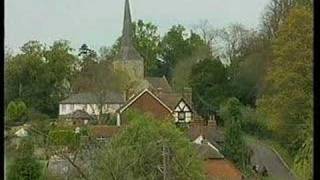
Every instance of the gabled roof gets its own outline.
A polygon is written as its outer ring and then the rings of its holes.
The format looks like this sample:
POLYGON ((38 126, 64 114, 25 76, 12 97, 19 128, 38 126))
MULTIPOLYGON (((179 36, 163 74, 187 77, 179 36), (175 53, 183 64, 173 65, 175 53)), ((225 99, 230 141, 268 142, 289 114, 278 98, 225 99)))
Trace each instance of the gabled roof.
POLYGON ((161 91, 166 92, 172 92, 172 89, 167 80, 165 77, 165 76, 161 77, 145 77, 145 81, 146 79, 149 83, 151 87, 151 88, 156 90, 161 89, 161 91))
POLYGON ((150 94, 155 100, 156 100, 170 112, 172 112, 172 109, 162 101, 162 100, 149 90, 148 89, 144 89, 144 90, 140 92, 140 93, 135 96, 134 96, 125 104, 117 110, 118 112, 122 113, 124 111, 139 98, 146 93, 150 94))
POLYGON ((192 142, 195 144, 196 148, 198 151, 200 155, 203 159, 220 159, 224 158, 224 157, 217 148, 208 141, 205 139, 200 135, 197 139, 192 142))
MULTIPOLYGON (((77 93, 79 94, 74 94, 70 96, 66 99, 60 102, 60 104, 97 104, 95 103, 99 102, 99 97, 93 93, 77 93)), ((120 104, 124 103, 124 95, 118 92, 108 92, 110 93, 106 93, 105 102, 106 103, 113 103, 120 104)))

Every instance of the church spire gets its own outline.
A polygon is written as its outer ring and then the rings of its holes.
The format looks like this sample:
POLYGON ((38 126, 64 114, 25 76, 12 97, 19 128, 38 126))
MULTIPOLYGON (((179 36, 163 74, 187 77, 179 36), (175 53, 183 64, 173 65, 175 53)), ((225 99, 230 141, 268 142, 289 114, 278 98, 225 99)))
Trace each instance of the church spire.
POLYGON ((135 48, 134 47, 132 37, 133 39, 133 33, 131 16, 129 0, 125 0, 124 18, 123 23, 123 27, 121 40, 121 44, 120 51, 118 55, 120 59, 127 61, 128 60, 142 60, 142 58, 135 48))

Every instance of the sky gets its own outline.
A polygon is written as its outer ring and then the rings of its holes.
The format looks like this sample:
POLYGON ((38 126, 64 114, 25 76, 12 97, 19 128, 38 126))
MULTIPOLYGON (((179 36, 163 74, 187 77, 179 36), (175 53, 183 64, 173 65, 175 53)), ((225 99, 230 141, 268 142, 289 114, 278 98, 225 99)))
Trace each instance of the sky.
MULTIPOLYGON (((77 49, 84 43, 94 50, 98 51, 101 46, 111 46, 121 34, 123 19, 124 4, 125 0, 5 0, 5 45, 16 53, 22 45, 30 40, 37 40, 47 45, 51 45, 56 40, 62 39, 70 41, 73 48, 77 49)), ((201 21, 208 20, 211 25, 216 28, 221 28, 233 23, 240 23, 250 28, 257 28, 263 11, 270 0, 130 0, 131 12, 133 21, 140 19, 157 25, 162 36, 172 25, 181 24, 190 30, 201 21)))

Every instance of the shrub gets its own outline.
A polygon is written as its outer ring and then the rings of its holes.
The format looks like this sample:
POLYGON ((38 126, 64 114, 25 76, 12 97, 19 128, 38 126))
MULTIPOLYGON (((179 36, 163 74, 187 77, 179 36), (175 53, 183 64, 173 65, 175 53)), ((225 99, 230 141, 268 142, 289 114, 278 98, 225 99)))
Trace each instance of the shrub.
POLYGON ((27 111, 28 111, 27 107, 23 101, 11 101, 8 105, 6 115, 8 121, 11 122, 15 123, 18 122, 23 122, 27 120, 27 111))
POLYGON ((42 174, 41 173, 42 168, 41 165, 36 159, 33 154, 33 146, 32 142, 28 139, 23 139, 19 147, 18 152, 15 158, 12 163, 13 164, 10 164, 7 176, 8 180, 28 180, 33 179, 31 180, 36 180, 40 179, 42 174))

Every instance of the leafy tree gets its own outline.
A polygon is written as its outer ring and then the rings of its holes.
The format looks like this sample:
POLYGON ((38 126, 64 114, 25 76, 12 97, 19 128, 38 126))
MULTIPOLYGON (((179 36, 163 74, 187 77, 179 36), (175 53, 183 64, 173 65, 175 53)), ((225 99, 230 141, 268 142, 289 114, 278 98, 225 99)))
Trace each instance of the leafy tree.
POLYGON ((231 158, 233 160, 244 170, 249 163, 249 157, 250 157, 248 148, 244 140, 243 135, 242 128, 241 107, 242 105, 238 99, 234 98, 231 98, 227 100, 227 101, 224 107, 225 111, 222 115, 221 113, 223 120, 224 118, 226 130, 225 131, 225 142, 224 146, 223 151, 227 157, 231 158))
POLYGON ((269 127, 283 144, 294 155, 301 146, 305 139, 301 135, 301 131, 310 123, 312 122, 313 106, 312 69, 312 46, 313 42, 312 13, 309 9, 303 8, 298 8, 292 10, 284 23, 280 28, 277 39, 274 42, 273 50, 274 54, 274 58, 270 64, 266 77, 267 88, 258 103, 258 110, 269 118, 269 127))
POLYGON ((172 124, 135 113, 131 113, 129 116, 130 121, 128 126, 124 129, 116 136, 104 147, 100 151, 96 152, 97 156, 92 160, 94 173, 92 178, 95 179, 176 179, 204 179, 201 163, 201 159, 196 154, 195 150, 190 142, 181 131, 172 124))
POLYGON ((32 142, 28 139, 23 139, 19 147, 18 152, 12 163, 9 167, 9 171, 6 177, 10 180, 28 180, 32 179, 36 180, 41 178, 42 173, 41 172, 42 168, 40 164, 36 159, 33 154, 33 146, 32 142))
POLYGON ((145 74, 148 76, 154 76, 159 75, 158 72, 159 67, 161 62, 158 59, 159 54, 161 50, 159 46, 160 42, 160 35, 158 31, 158 27, 155 25, 149 22, 143 22, 142 20, 138 20, 138 21, 133 23, 134 35, 133 39, 134 39, 135 46, 138 51, 144 59, 144 66, 145 74))
POLYGON ((189 76, 190 77, 191 75, 193 66, 197 63, 205 59, 206 58, 210 58, 210 49, 206 43, 198 34, 191 32, 190 36, 187 40, 190 47, 191 54, 189 57, 185 57, 182 59, 178 59, 178 61, 174 69, 173 74, 172 81, 172 85, 176 92, 182 92, 183 88, 192 86, 190 84, 189 76))
POLYGON ((219 108, 220 103, 224 101, 229 95, 228 90, 228 80, 227 73, 226 69, 218 58, 214 59, 206 59, 194 65, 190 78, 190 83, 193 90, 193 97, 194 105, 197 111, 201 115, 206 116, 209 114, 215 113, 219 108))
POLYGON ((5 67, 5 74, 6 88, 5 95, 7 103, 13 100, 20 99, 25 102, 28 107, 49 115, 54 117, 57 113, 57 106, 59 101, 66 96, 66 94, 69 90, 69 83, 73 70, 73 65, 75 57, 71 54, 71 49, 68 42, 62 40, 60 41, 55 41, 51 47, 46 47, 37 41, 30 41, 23 45, 21 49, 22 53, 17 54, 9 61, 5 67))
POLYGON ((179 60, 183 59, 183 57, 187 57, 191 55, 191 54, 188 41, 186 37, 186 29, 181 25, 175 25, 168 31, 162 39, 160 46, 162 50, 161 53, 161 58, 162 58, 164 62, 163 66, 164 70, 163 74, 166 76, 169 81, 171 81, 172 76, 174 67, 175 67, 179 60))
POLYGON ((7 116, 8 121, 13 122, 25 122, 23 121, 27 120, 28 111, 27 107, 23 101, 15 101, 17 102, 11 101, 8 106, 7 109, 7 116))

